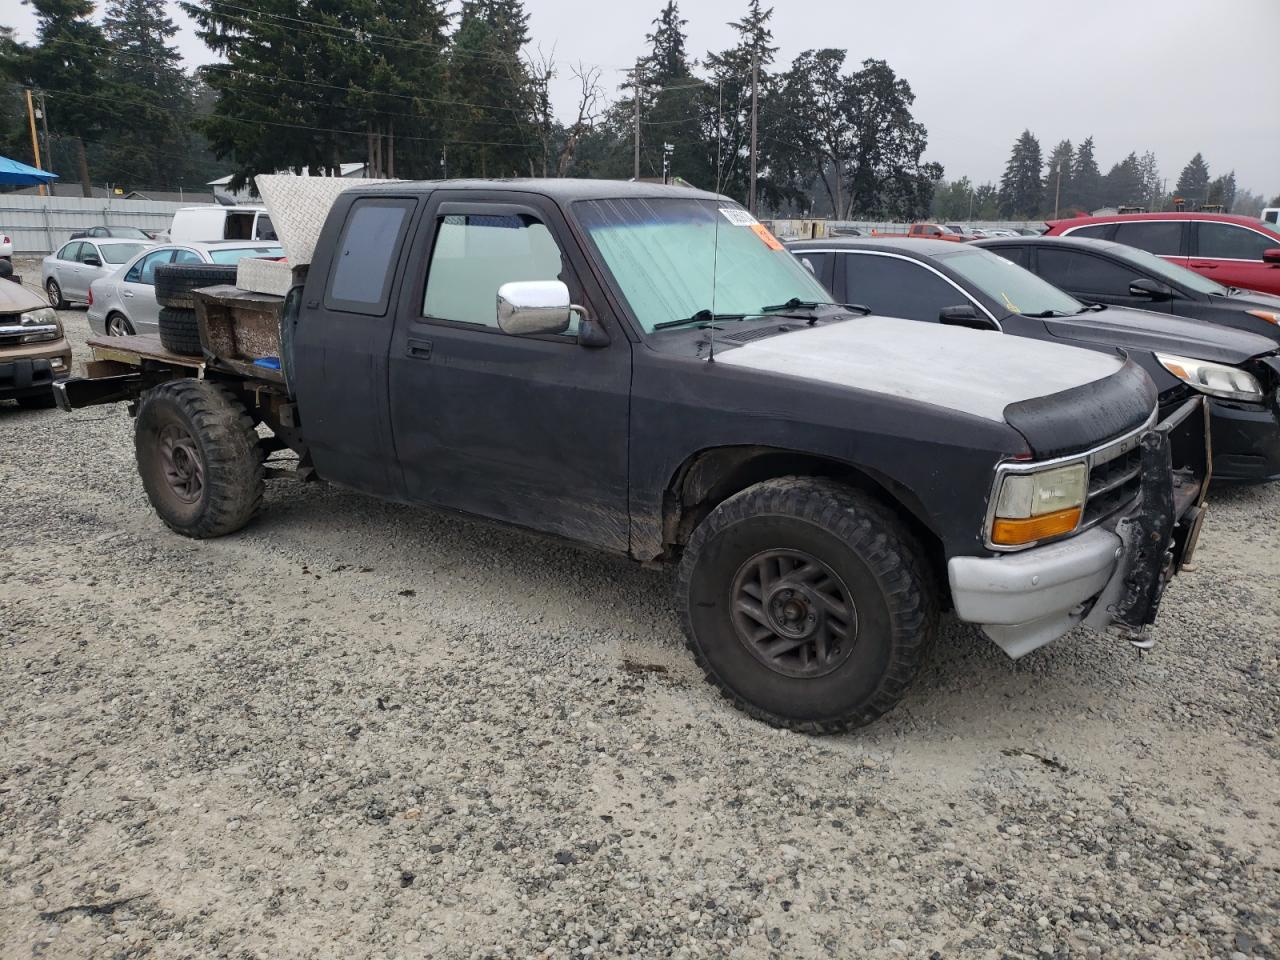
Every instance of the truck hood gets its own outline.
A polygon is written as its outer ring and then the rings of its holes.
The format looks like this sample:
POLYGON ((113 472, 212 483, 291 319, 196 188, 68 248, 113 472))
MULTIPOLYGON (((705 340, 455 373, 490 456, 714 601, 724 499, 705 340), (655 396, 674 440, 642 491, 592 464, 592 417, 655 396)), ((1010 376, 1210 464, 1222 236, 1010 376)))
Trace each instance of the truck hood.
POLYGON ((1003 423, 1008 405, 1056 394, 1111 377, 1125 365, 1121 356, 985 331, 887 317, 865 316, 825 325, 806 328, 755 341, 738 348, 716 353, 716 363, 797 377, 900 397, 1003 423))
POLYGON ((1075 316, 1045 320, 1046 327, 1057 337, 1071 341, 1109 344, 1128 349, 1170 353, 1191 358, 1238 365, 1256 356, 1275 351, 1275 341, 1255 334, 1201 321, 1141 310, 1108 307, 1102 310, 1086 312, 1075 316))

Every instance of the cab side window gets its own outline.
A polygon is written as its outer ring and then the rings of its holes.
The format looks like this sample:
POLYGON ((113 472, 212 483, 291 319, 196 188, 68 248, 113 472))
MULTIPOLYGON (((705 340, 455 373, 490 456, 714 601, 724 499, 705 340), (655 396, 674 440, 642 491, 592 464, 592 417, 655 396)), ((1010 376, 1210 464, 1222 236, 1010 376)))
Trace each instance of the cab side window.
POLYGON ((1204 258, 1262 261, 1264 250, 1280 246, 1280 242, 1249 229, 1229 223, 1201 222, 1196 225, 1198 229, 1198 243, 1197 256, 1204 258))
POLYGON ((356 201, 350 209, 330 268, 325 300, 326 308, 372 316, 383 316, 387 311, 396 264, 416 201, 404 198, 364 198, 356 201))
POLYGON ((930 270, 915 262, 882 255, 848 253, 843 255, 846 286, 844 296, 846 302, 866 305, 877 315, 931 322, 938 322, 940 311, 949 306, 966 305, 972 303, 964 293, 930 270))
POLYGON ((443 216, 439 220, 428 273, 423 308, 423 317, 497 328, 496 301, 498 289, 507 282, 560 280, 568 282, 565 265, 558 245, 546 225, 530 216, 521 214, 467 214, 443 216))

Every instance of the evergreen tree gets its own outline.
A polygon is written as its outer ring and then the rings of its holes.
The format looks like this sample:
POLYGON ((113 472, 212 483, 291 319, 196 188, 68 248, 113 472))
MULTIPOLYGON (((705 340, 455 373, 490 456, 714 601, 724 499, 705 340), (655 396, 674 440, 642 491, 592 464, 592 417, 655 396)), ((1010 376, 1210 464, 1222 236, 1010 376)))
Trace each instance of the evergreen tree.
POLYGON ((1114 165, 1103 180, 1103 202, 1109 206, 1133 205, 1145 199, 1145 185, 1139 160, 1136 153, 1131 152, 1125 159, 1114 165))
POLYGON ((1231 212, 1236 198, 1237 186, 1234 170, 1214 179, 1210 184, 1207 191, 1207 203, 1214 204, 1221 204, 1226 212, 1231 212))
POLYGON ((1088 212, 1101 206, 1101 173, 1095 158, 1093 137, 1088 137, 1077 148, 1072 168, 1070 201, 1065 206, 1088 212))
POLYGON ((1000 186, 1000 209, 1003 216, 1013 218, 1035 216, 1041 206, 1043 185, 1041 178, 1042 165, 1040 143, 1029 130, 1025 130, 1014 143, 1000 186))
POLYGON ((1072 179, 1074 151, 1071 141, 1064 139, 1057 144, 1051 152, 1045 169, 1044 186, 1044 199, 1041 205, 1042 210, 1057 217, 1072 194, 1072 179))
POLYGON ((713 186, 714 172, 708 165, 703 138, 703 108, 706 104, 703 85, 696 79, 686 52, 685 19, 681 18, 676 0, 669 0, 653 22, 653 31, 645 36, 650 49, 643 60, 642 111, 642 171, 661 170, 663 163, 663 143, 672 145, 671 173, 705 189, 713 186))
POLYGON ((717 171, 715 178, 721 192, 746 200, 748 193, 752 64, 758 64, 758 124, 763 127, 777 119, 775 110, 765 110, 773 85, 769 69, 778 48, 772 41, 771 20, 774 8, 762 8, 761 0, 749 0, 748 9, 743 19, 729 23, 739 38, 734 46, 717 53, 708 53, 706 63, 710 74, 706 87, 706 115, 709 121, 704 132, 704 148, 707 152, 708 168, 717 171))
POLYGON ((1150 210, 1157 210, 1163 207, 1163 184, 1161 179, 1157 160, 1153 152, 1147 150, 1138 160, 1138 164, 1142 185, 1143 204, 1150 210))
POLYGON ((1175 194, 1189 206, 1194 208, 1206 202, 1210 178, 1209 167, 1198 151, 1182 170, 1175 188, 1175 194))
POLYGON ((472 0, 463 5, 460 22, 448 55, 446 89, 450 105, 451 132, 447 170, 449 176, 522 176, 534 173, 534 158, 537 153, 537 131, 532 127, 538 93, 520 55, 528 40, 527 23, 521 0, 472 0))
POLYGON ((127 188, 132 185, 173 188, 184 182, 186 171, 180 157, 191 148, 190 126, 192 118, 191 83, 182 68, 180 53, 168 43, 178 30, 166 12, 163 0, 110 0, 102 26, 108 44, 102 72, 105 93, 122 105, 129 119, 127 124, 114 124, 104 135, 105 142, 100 168, 103 178, 127 188))
POLYGON ((108 117, 115 117, 118 109, 104 94, 101 78, 105 45, 101 29, 89 19, 94 10, 92 0, 27 0, 37 17, 36 44, 30 48, 21 70, 23 82, 43 88, 47 94, 50 136, 70 138, 74 144, 83 196, 92 196, 85 141, 96 137, 108 117))

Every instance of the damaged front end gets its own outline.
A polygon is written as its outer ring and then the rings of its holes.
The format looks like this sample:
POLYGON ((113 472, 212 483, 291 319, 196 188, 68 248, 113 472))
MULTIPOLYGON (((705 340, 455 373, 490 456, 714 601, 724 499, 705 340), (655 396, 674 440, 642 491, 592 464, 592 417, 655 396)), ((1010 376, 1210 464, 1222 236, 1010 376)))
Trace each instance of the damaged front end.
MULTIPOLYGON (((951 557, 947 569, 958 618, 976 624, 1011 657, 1020 657, 1058 638, 1080 623, 1100 632, 1115 627, 1141 648, 1151 646, 1144 631, 1156 618, 1164 591, 1173 576, 1191 560, 1205 512, 1205 498, 1211 470, 1207 409, 1201 397, 1192 397, 1156 424, 1154 416, 1148 425, 1100 447, 1063 460, 1086 465, 1087 493, 1074 531, 1060 538, 991 557, 951 557)), ((1009 472, 1044 470, 1045 464, 1009 464, 1000 469, 1009 472)), ((993 495, 992 513, 1005 474, 1000 474, 993 495)))

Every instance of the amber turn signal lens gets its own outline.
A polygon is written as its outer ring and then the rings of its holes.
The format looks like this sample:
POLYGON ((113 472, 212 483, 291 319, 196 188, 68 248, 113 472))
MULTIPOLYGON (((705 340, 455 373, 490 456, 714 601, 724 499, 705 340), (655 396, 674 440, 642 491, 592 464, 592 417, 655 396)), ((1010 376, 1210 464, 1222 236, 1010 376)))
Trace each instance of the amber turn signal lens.
POLYGON ((1020 545, 1071 532, 1075 529, 1079 522, 1082 508, 1075 507, 1025 519, 995 519, 992 531, 992 543, 1004 545, 1020 545))

